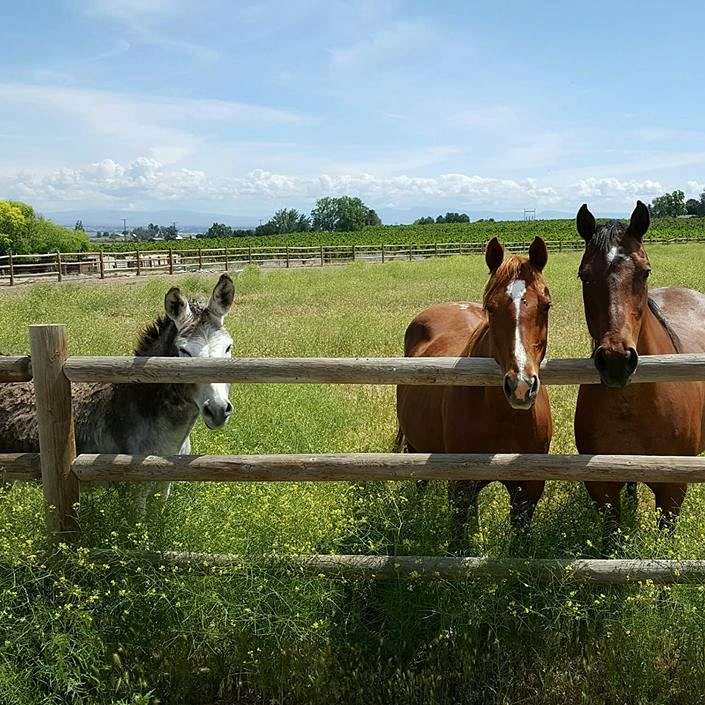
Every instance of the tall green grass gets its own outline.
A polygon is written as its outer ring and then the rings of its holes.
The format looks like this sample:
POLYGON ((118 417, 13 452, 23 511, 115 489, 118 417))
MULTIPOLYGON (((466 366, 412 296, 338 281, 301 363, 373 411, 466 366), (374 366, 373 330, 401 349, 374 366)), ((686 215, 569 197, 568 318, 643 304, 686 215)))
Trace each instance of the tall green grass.
MULTIPOLYGON (((419 580, 376 582, 303 575, 254 558, 234 575, 204 564, 199 571, 135 563, 105 564, 87 549, 162 548, 269 556, 294 552, 441 554, 448 552, 448 515, 444 483, 436 482, 421 496, 412 483, 183 484, 177 487, 162 514, 154 505, 143 523, 135 523, 129 493, 119 487, 84 493, 81 506, 82 548, 66 548, 47 561, 39 488, 16 485, 0 490, 0 703, 228 703, 232 702, 471 703, 699 703, 705 690, 705 589, 698 587, 588 587, 557 580, 546 586, 527 580, 447 582, 419 580)), ((433 302, 479 300, 486 278, 482 257, 465 257, 317 270, 267 271, 248 269, 237 278, 238 299, 227 323, 241 356, 310 356, 400 355, 404 328, 416 312, 433 302)), ((243 385, 231 388, 236 414, 225 431, 209 432, 199 423, 194 435, 194 452, 225 453, 381 451, 390 448, 395 429, 393 388, 371 386, 243 385)), ((140 327, 159 313, 170 278, 102 284, 41 284, 0 294, 0 349, 6 353, 27 352, 26 325, 41 322, 66 322, 72 354, 127 354, 140 327)), ((519 545, 509 530, 507 498, 502 486, 491 485, 480 497, 481 532, 472 537, 472 552, 492 556, 599 556, 600 525, 581 485, 550 482, 527 539, 519 545)), ((642 487, 639 507, 624 517, 622 556, 705 558, 705 495, 699 486, 691 488, 674 536, 656 532, 652 496, 642 487)), ((581 356, 589 352, 576 276, 578 253, 551 254, 547 272, 553 298, 549 350, 552 357, 581 356)), ((650 247, 654 285, 675 284, 705 289, 704 246, 650 247)), ((550 390, 556 425, 553 452, 575 452, 571 428, 576 389, 555 387, 550 390)), ((208 294, 215 278, 190 276, 177 280, 184 290, 208 294)))

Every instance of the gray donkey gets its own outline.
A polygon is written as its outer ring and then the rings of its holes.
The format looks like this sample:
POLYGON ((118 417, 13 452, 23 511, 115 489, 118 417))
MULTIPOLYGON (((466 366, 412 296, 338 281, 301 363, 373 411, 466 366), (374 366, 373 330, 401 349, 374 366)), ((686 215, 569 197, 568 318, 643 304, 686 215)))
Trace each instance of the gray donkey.
MULTIPOLYGON (((158 384, 129 383, 125 384, 76 384, 72 390, 77 453, 95 453, 149 455, 189 454, 190 450, 190 433, 200 413, 208 429, 221 428, 233 413, 228 384, 158 384)), ((232 338, 222 325, 234 299, 234 286, 230 276, 223 274, 214 288, 209 302, 185 298, 175 286, 165 296, 165 315, 161 316, 144 330, 135 351, 136 356, 223 358, 231 356, 232 338)), ((0 452, 39 452, 34 393, 32 384, 0 383, 0 452)), ((143 483, 136 497, 138 514, 145 515, 147 495, 155 489, 143 483)), ((165 502, 170 490, 170 484, 166 483, 162 496, 165 502)))

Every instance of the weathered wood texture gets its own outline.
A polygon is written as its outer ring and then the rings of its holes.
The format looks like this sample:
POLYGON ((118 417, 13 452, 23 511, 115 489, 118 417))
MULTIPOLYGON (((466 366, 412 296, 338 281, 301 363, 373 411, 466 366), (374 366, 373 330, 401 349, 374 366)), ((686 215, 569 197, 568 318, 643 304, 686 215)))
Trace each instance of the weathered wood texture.
POLYGON ((0 382, 25 382, 32 380, 31 359, 29 356, 4 356, 0 358, 0 382))
POLYGON ((76 455, 70 381, 63 374, 63 366, 67 357, 67 348, 64 325, 36 325, 30 327, 30 334, 41 460, 42 481, 47 509, 47 525, 51 535, 58 535, 64 540, 69 540, 76 534, 78 527, 75 506, 79 499, 79 482, 70 469, 76 455))
POLYGON ((544 582, 585 582, 601 584, 623 584, 649 581, 658 584, 692 584, 705 582, 705 560, 607 559, 501 559, 430 556, 310 555, 249 556, 236 555, 178 552, 135 552, 127 554, 113 554, 103 551, 95 554, 102 561, 123 563, 127 561, 143 562, 158 566, 179 566, 197 571, 210 572, 215 568, 232 571, 251 570, 253 565, 265 569, 295 569, 330 577, 344 576, 379 580, 421 578, 452 580, 470 580, 486 578, 491 580, 516 579, 544 582))
POLYGON ((26 481, 31 482, 42 482, 40 453, 0 453, 0 482, 26 481))
MULTIPOLYGON (((498 366, 492 359, 476 358, 253 358, 221 359, 138 357, 70 357, 65 366, 65 374, 72 382, 157 383, 174 382, 291 383, 376 384, 495 386, 502 382, 498 366)), ((642 356, 632 383, 664 381, 705 381, 705 354, 642 356)), ((543 384, 557 385, 600 383, 592 359, 551 359, 542 366, 540 375, 543 384)))
POLYGON ((82 482, 145 482, 158 480, 173 481, 264 481, 268 482, 293 481, 433 480, 534 480, 671 482, 682 483, 705 482, 705 457, 679 456, 499 454, 425 454, 371 453, 362 454, 243 455, 239 456, 183 455, 166 457, 99 454, 81 454, 73 464, 73 472, 82 482))

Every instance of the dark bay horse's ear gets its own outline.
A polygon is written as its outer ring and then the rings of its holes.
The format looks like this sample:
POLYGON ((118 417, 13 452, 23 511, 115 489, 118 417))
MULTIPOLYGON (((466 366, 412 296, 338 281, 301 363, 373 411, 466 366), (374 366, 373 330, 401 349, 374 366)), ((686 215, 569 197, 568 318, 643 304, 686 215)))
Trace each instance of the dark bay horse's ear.
POLYGON ((596 229, 596 222, 594 217, 588 208, 587 204, 583 204, 579 210, 576 217, 576 224, 578 233, 586 242, 590 240, 594 234, 596 229))
POLYGON ((181 328, 191 318, 191 310, 188 300, 181 294, 180 289, 176 287, 172 287, 167 293, 165 297, 165 310, 168 317, 176 324, 177 328, 181 328))
POLYGON ((642 201, 638 200, 635 208, 632 213, 628 229, 628 233, 640 241, 642 240, 650 225, 650 216, 648 208, 642 201))
POLYGON ((486 248, 485 257, 486 263, 491 273, 494 273, 502 263, 504 258, 504 249, 497 237, 494 237, 488 244, 486 248))
POLYGON ((228 274, 222 274, 213 290, 208 306, 208 310, 214 317, 222 322, 223 318, 227 315, 232 305, 235 294, 235 289, 233 281, 228 274))
POLYGON ((533 241, 529 249, 529 256, 530 264, 539 272, 543 271, 548 259, 548 253, 546 245, 544 241, 541 237, 536 236, 533 241))

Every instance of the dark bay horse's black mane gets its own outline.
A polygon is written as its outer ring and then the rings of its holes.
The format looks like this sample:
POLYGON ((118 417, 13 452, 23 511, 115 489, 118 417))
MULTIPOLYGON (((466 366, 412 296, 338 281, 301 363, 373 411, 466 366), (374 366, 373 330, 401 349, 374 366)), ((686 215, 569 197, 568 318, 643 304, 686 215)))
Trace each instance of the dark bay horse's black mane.
MULTIPOLYGON (((628 227, 623 222, 614 220, 607 223, 598 228, 589 242, 588 246, 600 252, 607 253, 614 247, 619 245, 628 227)), ((677 353, 681 353, 683 349, 679 336, 666 319, 661 309, 655 300, 650 295, 648 298, 648 305, 650 310, 668 334, 677 353)))

